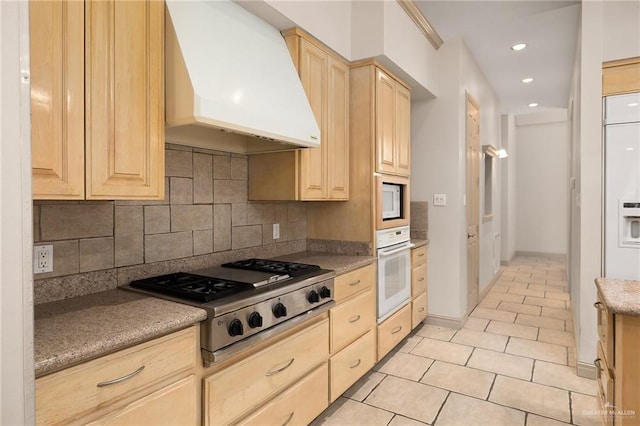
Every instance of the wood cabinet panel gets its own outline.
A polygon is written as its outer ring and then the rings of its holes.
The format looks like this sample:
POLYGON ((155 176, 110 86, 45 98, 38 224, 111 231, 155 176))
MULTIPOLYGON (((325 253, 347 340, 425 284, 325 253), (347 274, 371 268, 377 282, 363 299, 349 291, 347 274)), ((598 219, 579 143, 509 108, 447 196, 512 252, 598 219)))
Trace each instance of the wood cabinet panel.
POLYGON ((411 283, 411 293, 412 299, 423 293, 426 292, 427 288, 426 267, 427 268, 426 264, 423 264, 416 267, 412 268, 411 283))
POLYGON ((239 422, 240 425, 251 425, 260 426, 272 424, 277 425, 297 425, 306 426, 320 413, 328 406, 329 382, 328 363, 324 363, 304 378, 283 392, 253 414, 239 422))
POLYGON ((372 330, 348 346, 330 359, 330 401, 333 402, 353 384, 369 370, 373 367, 376 361, 376 349, 375 330, 372 330))
POLYGON ((31 114, 32 167, 33 171, 33 199, 84 199, 84 6, 83 2, 53 1, 29 1, 30 34, 31 114))
POLYGON ((395 164, 396 159, 395 144, 395 83, 393 79, 377 67, 376 72, 376 96, 375 100, 376 118, 376 171, 380 173, 395 173, 396 169, 395 164))
POLYGON ((412 267, 418 266, 418 265, 426 263, 426 254, 427 250, 426 246, 416 248, 412 249, 411 256, 412 256, 411 261, 412 267))
POLYGON ((330 353, 336 353, 365 333, 376 325, 376 302, 375 293, 369 290, 335 307, 330 310, 330 353))
POLYGON ((87 22, 85 34, 86 46, 86 153, 87 199, 116 199, 123 198, 148 199, 164 197, 164 3, 154 1, 136 1, 126 2, 106 1, 87 1, 85 5, 87 22))
POLYGON ((300 39, 300 66, 299 73, 304 89, 321 132, 321 147, 300 150, 300 199, 322 199, 327 197, 326 172, 326 157, 328 141, 326 125, 327 109, 327 101, 326 97, 327 87, 326 71, 328 66, 328 57, 326 53, 304 39, 300 39))
POLYGON ((395 102, 395 134, 396 156, 396 163, 395 171, 397 175, 410 176, 411 137, 410 112, 410 92, 402 85, 396 83, 395 102))
POLYGON ((425 292, 412 300, 412 329, 416 328, 427 316, 427 293, 425 292))
POLYGON ((345 63, 328 56, 328 83, 327 102, 330 107, 327 111, 327 128, 325 132, 327 136, 327 169, 328 195, 330 199, 339 200, 349 200, 349 73, 349 69, 345 63))
POLYGON ((615 95, 629 93, 640 92, 640 57, 608 62, 603 64, 602 77, 603 96, 615 95))
POLYGON ((377 359, 380 360, 405 337, 409 334, 411 327, 412 314, 411 309, 411 304, 408 304, 390 317, 381 324, 378 327, 377 359))
POLYGON ((189 425, 197 426, 199 418, 199 405, 197 401, 196 379, 194 375, 189 376, 159 390, 128 405, 123 409, 109 414, 96 421, 89 423, 89 425, 132 425, 152 425, 156 426, 189 425))
POLYGON ((194 368, 196 357, 196 329, 192 328, 149 342, 37 379, 35 388, 36 398, 36 420, 38 424, 55 424, 79 418, 100 409, 111 406, 115 409, 119 401, 156 383, 194 368), (116 380, 128 376, 126 380, 116 380))
POLYGON ((334 300, 338 303, 343 301, 351 296, 368 288, 373 288, 376 284, 376 265, 375 263, 338 276, 334 279, 334 300))
POLYGON ((260 403, 264 402, 297 380, 313 368, 327 360, 329 352, 329 333, 328 320, 325 319, 235 364, 204 379, 204 423, 210 425, 227 424, 246 414, 260 403))

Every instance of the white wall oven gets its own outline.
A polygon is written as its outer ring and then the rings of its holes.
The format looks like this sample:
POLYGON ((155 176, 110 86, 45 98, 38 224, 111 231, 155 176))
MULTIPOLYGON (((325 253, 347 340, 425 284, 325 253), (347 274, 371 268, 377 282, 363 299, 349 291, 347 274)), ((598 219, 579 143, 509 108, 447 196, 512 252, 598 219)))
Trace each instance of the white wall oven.
POLYGON ((409 225, 396 228, 393 228, 377 231, 376 236, 377 241, 378 273, 378 287, 377 320, 379 324, 409 302, 411 293, 411 249, 415 245, 410 243, 410 236, 409 225))
POLYGON ((386 229, 409 225, 409 179, 402 177, 383 175, 378 175, 376 183, 376 196, 377 200, 376 217, 376 226, 377 230, 386 229))

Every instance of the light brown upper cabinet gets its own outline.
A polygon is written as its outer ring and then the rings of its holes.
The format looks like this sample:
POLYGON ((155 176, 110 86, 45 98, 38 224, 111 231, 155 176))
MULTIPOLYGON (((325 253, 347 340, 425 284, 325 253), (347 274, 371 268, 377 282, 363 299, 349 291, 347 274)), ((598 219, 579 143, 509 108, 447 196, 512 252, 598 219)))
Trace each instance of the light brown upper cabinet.
POLYGON ((349 69, 345 60, 308 34, 297 28, 284 32, 284 36, 299 74, 303 86, 321 131, 321 146, 317 148, 309 148, 285 152, 249 155, 249 199, 254 200, 349 200, 349 69))
POLYGON ((155 1, 102 1, 31 1, 30 9, 33 193, 34 199, 162 199, 164 192, 164 3, 155 1))
POLYGON ((404 176, 410 176, 410 92, 406 87, 379 68, 376 68, 376 93, 375 97, 376 105, 375 111, 376 115, 376 171, 380 173, 394 174, 404 176))

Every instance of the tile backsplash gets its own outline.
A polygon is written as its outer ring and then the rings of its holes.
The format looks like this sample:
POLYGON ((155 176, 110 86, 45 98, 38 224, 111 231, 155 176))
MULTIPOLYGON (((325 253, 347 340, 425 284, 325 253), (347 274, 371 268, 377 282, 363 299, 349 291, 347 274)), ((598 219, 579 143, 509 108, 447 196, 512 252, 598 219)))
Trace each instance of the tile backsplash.
POLYGON ((53 244, 54 272, 34 275, 35 303, 41 303, 113 288, 141 277, 211 266, 245 257, 276 256, 306 249, 306 207, 304 202, 249 202, 247 194, 247 156, 167 144, 166 149, 165 199, 161 201, 34 201, 34 244, 53 244), (274 223, 280 223, 280 239, 273 240, 272 227, 274 223))

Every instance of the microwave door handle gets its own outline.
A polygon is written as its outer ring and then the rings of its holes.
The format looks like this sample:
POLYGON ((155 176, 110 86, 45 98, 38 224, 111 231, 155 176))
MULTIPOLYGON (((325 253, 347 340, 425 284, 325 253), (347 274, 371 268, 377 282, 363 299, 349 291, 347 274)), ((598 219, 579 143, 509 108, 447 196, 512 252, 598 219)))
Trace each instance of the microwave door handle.
POLYGON ((380 251, 379 253, 379 257, 387 257, 392 255, 409 249, 415 247, 415 244, 411 243, 409 244, 401 247, 390 251, 380 251))

